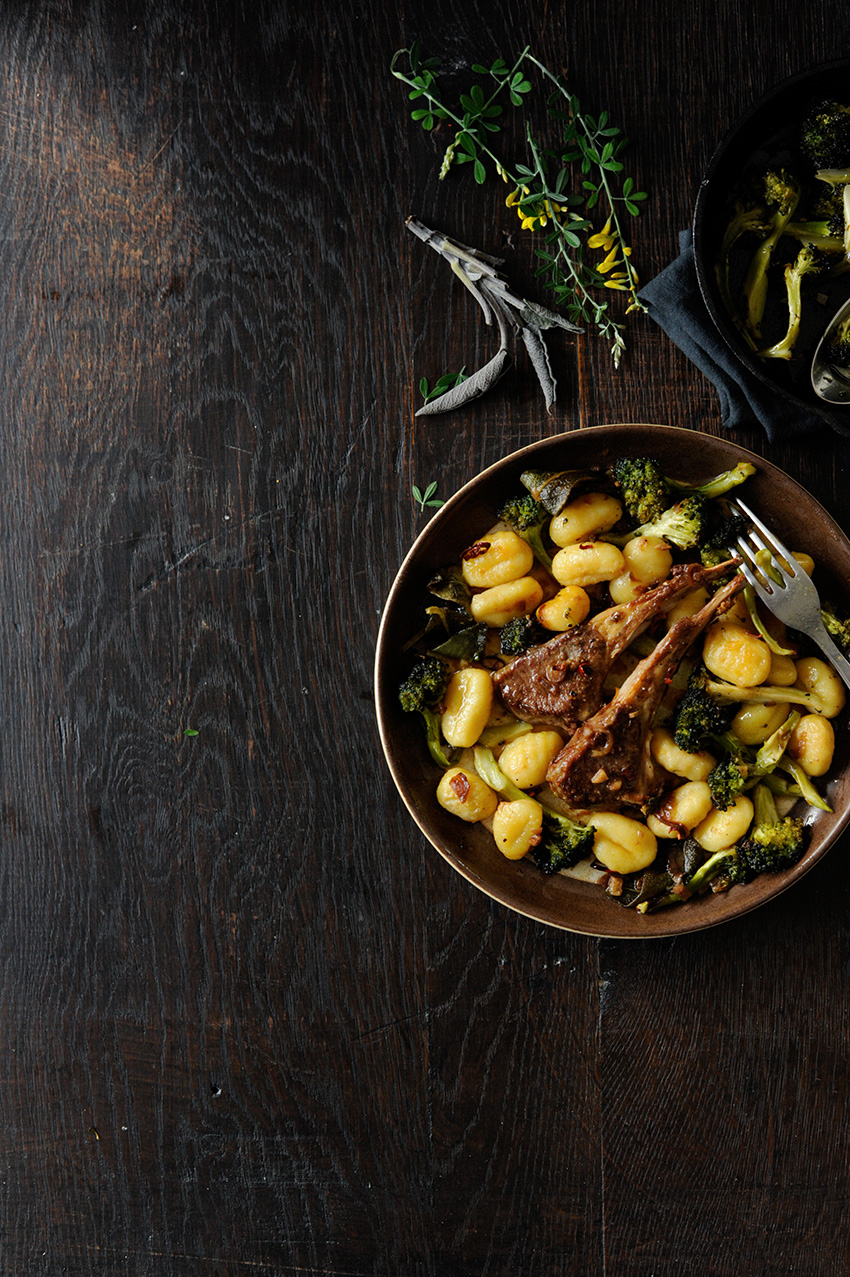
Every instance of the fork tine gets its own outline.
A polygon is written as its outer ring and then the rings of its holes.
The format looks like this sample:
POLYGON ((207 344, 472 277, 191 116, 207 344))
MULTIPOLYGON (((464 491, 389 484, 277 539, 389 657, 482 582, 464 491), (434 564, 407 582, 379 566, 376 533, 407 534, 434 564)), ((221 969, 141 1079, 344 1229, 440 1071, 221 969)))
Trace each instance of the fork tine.
POLYGON ((793 579, 797 576, 799 570, 791 552, 787 548, 748 507, 744 502, 739 499, 731 504, 747 517, 754 526, 755 531, 750 534, 753 540, 760 541, 760 548, 768 550, 774 560, 781 558, 782 562, 774 562, 774 566, 782 577, 793 579))

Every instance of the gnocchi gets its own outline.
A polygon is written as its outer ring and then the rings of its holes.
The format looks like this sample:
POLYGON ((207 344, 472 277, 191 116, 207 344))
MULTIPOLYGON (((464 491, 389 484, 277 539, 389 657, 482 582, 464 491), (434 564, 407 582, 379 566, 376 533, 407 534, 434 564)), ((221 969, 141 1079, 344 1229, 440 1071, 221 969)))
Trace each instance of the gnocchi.
POLYGON ((543 590, 540 584, 534 577, 525 576, 515 580, 483 590, 472 596, 470 607, 471 615, 475 621, 493 627, 504 626, 509 620, 534 612, 543 600, 543 590))
POLYGON ((622 517, 623 510, 619 501, 608 494, 597 492, 590 492, 575 498, 567 504, 562 513, 552 519, 549 526, 549 536, 556 546, 564 547, 572 543, 590 539, 612 528, 622 517))
POLYGON ((475 772, 461 767, 450 767, 442 776, 437 788, 437 801, 446 810, 470 824, 486 820, 493 816, 499 804, 498 794, 475 772))
POLYGON ((555 554, 552 565, 552 574, 562 586, 586 586, 608 581, 623 572, 626 563, 619 548, 610 543, 589 541, 568 545, 555 554))
POLYGON ((809 714, 803 716, 793 728, 787 747, 787 752, 802 768, 809 777, 819 777, 827 774, 832 764, 835 746, 835 733, 830 719, 822 715, 809 714))
POLYGON ((452 747, 466 748, 474 745, 479 738, 489 718, 493 700, 493 687, 489 672, 481 667, 470 666, 454 673, 449 680, 445 696, 445 710, 442 716, 441 728, 444 739, 452 747))
POLYGON ((840 678, 830 664, 822 658, 810 656, 799 659, 796 663, 797 678, 796 686, 814 696, 819 703, 821 712, 829 719, 836 717, 844 707, 846 700, 845 688, 840 678))
POLYGON ((719 622, 709 627, 703 643, 703 661, 707 669, 717 677, 742 688, 754 687, 767 681, 771 666, 771 650, 763 639, 749 632, 739 625, 719 622))
POLYGON ((514 531, 503 529, 489 534, 467 549, 462 559, 462 571, 464 579, 470 587, 486 589, 514 581, 529 574, 534 562, 534 554, 528 543, 514 531))
POLYGON ((544 628, 561 633, 585 620, 590 610, 590 600, 586 591, 580 586, 564 586, 551 598, 543 602, 537 609, 537 619, 544 628))
POLYGON ((532 798, 526 798, 500 802, 494 814, 492 831, 497 847, 505 857, 512 860, 521 859, 540 841, 542 831, 543 811, 541 804, 532 798))
POLYGON ((503 773, 520 789, 529 789, 544 783, 549 765, 564 743, 563 737, 555 730, 532 732, 508 743, 503 749, 499 757, 499 766, 503 773))
POLYGON ((653 862, 657 853, 657 840, 645 823, 619 813, 609 812, 593 812, 586 820, 594 829, 594 855, 606 868, 618 874, 627 874, 646 868, 653 862))

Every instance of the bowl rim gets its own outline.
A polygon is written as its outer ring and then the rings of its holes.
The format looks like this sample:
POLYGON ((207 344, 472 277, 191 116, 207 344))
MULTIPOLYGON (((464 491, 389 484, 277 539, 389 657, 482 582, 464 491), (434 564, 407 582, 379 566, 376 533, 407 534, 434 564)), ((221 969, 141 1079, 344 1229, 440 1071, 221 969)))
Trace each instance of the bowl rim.
MULTIPOLYGON (((729 440, 684 427, 642 422, 611 422, 567 431, 535 441, 497 459, 466 481, 429 520, 415 538, 396 571, 382 610, 376 641, 373 680, 375 709, 382 750, 396 789, 412 819, 429 844, 467 881, 510 911, 559 930, 602 939, 662 939, 706 930, 737 919, 784 893, 819 862, 850 824, 850 798, 846 803, 822 844, 785 873, 782 881, 771 882, 758 898, 723 893, 732 904, 720 917, 701 917, 699 910, 678 909, 651 915, 657 929, 643 933, 577 925, 569 920, 555 920, 510 898, 510 892, 483 880, 479 874, 449 847, 442 845, 406 787, 391 748, 386 689, 381 681, 395 601, 404 588, 405 578, 425 545, 477 486, 484 485, 494 473, 554 447, 568 445, 580 435, 585 440, 597 434, 617 435, 624 431, 658 431, 668 439, 693 443, 694 439, 708 439, 721 450, 728 450, 741 460, 748 460, 767 478, 778 475, 803 495, 809 506, 850 557, 850 540, 826 509, 800 482, 764 457, 729 440)), ((629 911, 623 910, 620 915, 612 911, 611 921, 629 911)))
POLYGON ((730 149, 751 122, 776 99, 804 84, 824 75, 850 70, 850 57, 844 56, 819 63, 797 71, 768 88, 744 110, 722 136, 705 168, 697 190, 691 226, 695 268, 699 290, 711 320, 726 345, 738 362, 764 386, 801 409, 818 417, 835 432, 843 436, 850 436, 850 413, 841 416, 814 395, 810 400, 780 385, 766 374, 763 365, 754 359, 737 341, 728 317, 720 305, 714 290, 714 283, 704 251, 706 232, 706 206, 714 194, 712 181, 730 149))

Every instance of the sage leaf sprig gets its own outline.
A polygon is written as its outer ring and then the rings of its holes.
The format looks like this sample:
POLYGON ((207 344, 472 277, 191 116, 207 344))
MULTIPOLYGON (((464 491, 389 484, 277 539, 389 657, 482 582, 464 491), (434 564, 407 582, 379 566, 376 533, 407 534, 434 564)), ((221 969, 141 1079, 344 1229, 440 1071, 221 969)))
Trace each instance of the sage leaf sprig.
POLYGON ((545 330, 556 327, 575 332, 583 330, 570 320, 536 303, 528 301, 512 293, 495 268, 504 261, 453 240, 429 228, 416 218, 409 217, 406 223, 411 232, 447 260, 453 272, 476 299, 488 325, 497 324, 500 340, 499 349, 487 364, 437 397, 427 400, 415 415, 431 415, 449 411, 470 402, 492 388, 511 363, 509 344, 512 336, 520 334, 544 393, 547 410, 550 414, 555 401, 557 388, 542 335, 545 330))
POLYGON ((586 113, 562 77, 554 74, 525 48, 511 68, 500 58, 488 68, 476 63, 471 69, 493 86, 489 94, 478 84, 460 97, 460 105, 453 109, 441 95, 438 58, 423 58, 419 41, 395 54, 390 65, 391 74, 409 87, 409 97, 418 101, 412 117, 429 131, 443 124, 455 131, 442 158, 438 177, 443 180, 454 165, 471 164, 475 181, 482 184, 491 170, 512 188, 505 203, 516 210, 524 230, 543 233, 544 245, 535 249, 544 283, 574 323, 593 328, 608 342, 616 367, 625 348, 624 323, 610 312, 611 292, 627 294, 626 314, 647 309, 638 296, 639 281, 623 226, 622 213, 636 217, 646 196, 624 172, 621 156, 629 141, 604 110, 597 116, 586 113), (526 128, 527 162, 511 162, 496 150, 503 117, 503 101, 522 108, 533 88, 527 73, 534 71, 545 94, 548 114, 560 133, 556 145, 545 146, 526 128), (401 69, 406 55, 409 70, 401 69))

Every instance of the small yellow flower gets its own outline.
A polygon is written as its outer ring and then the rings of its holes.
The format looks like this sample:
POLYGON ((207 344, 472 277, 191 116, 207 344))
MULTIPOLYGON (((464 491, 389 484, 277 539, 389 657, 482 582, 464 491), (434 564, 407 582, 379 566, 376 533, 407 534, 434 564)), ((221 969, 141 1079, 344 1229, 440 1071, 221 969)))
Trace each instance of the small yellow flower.
POLYGON ((628 286, 624 279, 619 279, 613 278, 608 280, 604 281, 604 286, 607 288, 622 291, 626 291, 628 286))
POLYGON ((520 201, 521 193, 519 189, 517 188, 508 195, 505 202, 507 207, 513 207, 520 201))
POLYGON ((588 239, 588 246, 592 248, 604 248, 606 252, 610 251, 615 242, 615 236, 611 234, 611 220, 610 216, 605 225, 600 232, 596 233, 588 239))
POLYGON ((596 269, 601 273, 605 274, 612 270, 615 265, 617 265, 619 256, 619 248, 616 244, 601 262, 597 264, 596 269))
POLYGON ((508 175, 504 169, 501 165, 497 163, 496 166, 496 170, 498 174, 506 184, 508 181, 508 175))

